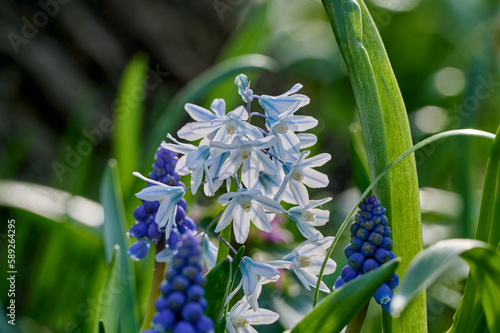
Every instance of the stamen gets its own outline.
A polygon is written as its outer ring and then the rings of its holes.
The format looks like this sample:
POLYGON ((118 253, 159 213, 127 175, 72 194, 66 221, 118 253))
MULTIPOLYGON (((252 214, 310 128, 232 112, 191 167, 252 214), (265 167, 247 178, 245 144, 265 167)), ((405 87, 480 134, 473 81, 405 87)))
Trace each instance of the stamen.
POLYGON ((291 177, 295 180, 301 182, 304 178, 305 176, 301 169, 295 169, 292 173, 291 177))
POLYGON ((307 256, 302 255, 300 256, 299 257, 299 263, 300 267, 306 267, 310 266, 311 262, 311 259, 307 256))

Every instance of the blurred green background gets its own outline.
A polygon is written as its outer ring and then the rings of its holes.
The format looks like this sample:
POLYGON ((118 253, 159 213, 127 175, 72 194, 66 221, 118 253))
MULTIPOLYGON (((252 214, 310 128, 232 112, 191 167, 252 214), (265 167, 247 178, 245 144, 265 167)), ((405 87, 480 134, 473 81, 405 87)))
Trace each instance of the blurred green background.
MULTIPOLYGON (((353 95, 347 73, 320 0, 233 0, 115 1, 44 0, 37 2, 0 2, 0 195, 0 300, 4 310, 7 298, 7 220, 16 219, 16 327, 6 326, 0 309, 0 332, 92 332, 107 268, 103 230, 104 217, 99 195, 101 179, 111 157, 117 160, 126 215, 124 229, 133 224, 132 210, 141 202, 133 195, 145 185, 130 175, 135 169, 147 174, 153 159, 153 152, 167 133, 175 133, 188 119, 178 103, 188 96, 189 101, 207 107, 213 98, 226 98, 229 111, 241 103, 231 74, 204 91, 189 95, 188 84, 216 65, 246 54, 263 54, 275 60, 278 66, 269 62, 269 70, 245 70, 256 94, 280 95, 299 81, 312 102, 299 113, 315 116, 320 122, 314 131, 319 140, 313 151, 331 153, 333 160, 321 169, 331 177, 328 189, 312 193, 314 198, 331 196, 335 199, 324 207, 331 211, 331 221, 320 231, 332 236, 366 184, 363 150, 353 95)), ((494 132, 500 121, 500 78, 498 74, 500 11, 495 1, 372 0, 367 2, 382 37, 407 106, 414 143, 443 130, 469 127, 494 132)), ((481 140, 448 139, 416 153, 421 196, 424 242, 426 246, 449 237, 473 237, 489 144, 481 140)), ((278 323, 258 330, 264 332, 279 332, 292 327, 311 306, 313 292, 305 292, 292 275, 286 275, 283 284, 268 288, 262 297, 266 306, 282 314, 278 323)), ((459 261, 438 284, 428 290, 429 332, 441 332, 449 327, 461 294, 468 269, 459 261)), ((133 290, 137 296, 139 316, 144 314, 151 281, 152 253, 145 261, 131 265, 134 273, 133 290)), ((285 242, 271 245, 255 229, 246 249, 257 259, 278 259, 292 248, 285 242)), ((206 226, 219 205, 201 197, 189 197, 190 214, 206 226)), ((364 332, 381 332, 379 307, 371 306, 364 332)), ((303 240, 295 225, 284 221, 281 227, 288 230, 287 240, 298 244, 303 240)), ((343 240, 333 257, 341 268, 346 263, 341 252, 348 239, 343 240)), ((324 278, 330 287, 340 272, 324 278)))

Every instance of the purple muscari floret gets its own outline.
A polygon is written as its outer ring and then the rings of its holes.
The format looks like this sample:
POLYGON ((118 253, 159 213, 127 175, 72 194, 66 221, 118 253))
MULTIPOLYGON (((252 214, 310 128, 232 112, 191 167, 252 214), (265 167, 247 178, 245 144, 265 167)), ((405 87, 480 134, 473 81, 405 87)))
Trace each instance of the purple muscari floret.
MULTIPOLYGON (((334 288, 337 289, 353 279, 357 278, 368 272, 377 268, 397 256, 392 251, 393 243, 391 237, 391 229, 387 226, 388 221, 385 215, 386 209, 380 205, 380 201, 373 195, 363 200, 359 207, 360 208, 350 228, 351 241, 344 250, 344 254, 348 260, 348 264, 343 269, 341 274, 336 281, 334 288)), ((381 286, 374 295, 376 302, 381 305, 384 312, 389 312, 393 292, 399 285, 399 279, 398 275, 394 273, 392 277, 381 286)))
POLYGON ((186 333, 206 333, 211 331, 214 327, 212 320, 204 315, 203 313, 207 307, 207 303, 204 297, 204 291, 203 287, 205 280, 202 271, 200 242, 196 237, 189 234, 185 234, 181 238, 171 262, 165 275, 166 280, 161 283, 160 290, 161 295, 155 302, 155 306, 158 312, 155 315, 153 322, 154 329, 160 333, 171 332, 175 333, 179 332, 186 333))
MULTIPOLYGON (((131 227, 128 234, 131 237, 137 238, 137 242, 132 245, 129 250, 129 256, 135 260, 140 260, 146 256, 149 248, 149 243, 159 243, 165 236, 164 230, 158 228, 158 224, 154 220, 160 204, 158 201, 143 201, 143 203, 135 209, 134 214, 136 224, 131 227), (145 243, 148 243, 147 249, 145 243)), ((152 166, 152 172, 148 174, 148 178, 158 181, 170 186, 184 186, 175 170, 178 158, 176 153, 160 146, 156 152, 154 162, 152 166)), ((181 199, 177 205, 175 226, 172 230, 169 237, 166 241, 167 245, 174 251, 182 235, 188 233, 194 233, 196 229, 196 224, 186 216, 187 204, 185 200, 181 199)), ((151 187, 151 184, 146 185, 151 187)))

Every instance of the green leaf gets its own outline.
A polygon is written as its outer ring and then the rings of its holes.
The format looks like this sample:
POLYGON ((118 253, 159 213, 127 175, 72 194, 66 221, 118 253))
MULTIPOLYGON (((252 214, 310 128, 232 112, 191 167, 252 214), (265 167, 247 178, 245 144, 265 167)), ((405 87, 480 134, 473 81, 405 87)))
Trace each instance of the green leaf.
POLYGON ((105 329, 109 332, 118 332, 119 318, 119 312, 122 294, 124 294, 119 290, 114 290, 115 287, 121 279, 121 251, 120 247, 116 245, 114 249, 114 253, 110 264, 109 264, 107 276, 101 292, 98 311, 96 318, 95 332, 101 332, 105 329))
MULTIPOLYGON (((367 153, 371 182, 386 168, 390 161, 412 147, 412 140, 406 111, 401 94, 382 41, 374 22, 363 1, 347 0, 322 0, 332 25, 338 43, 350 75, 351 82, 358 107, 367 153)), ((404 259, 397 272, 401 274, 405 272, 408 264, 423 247, 421 227, 418 187, 415 160, 413 156, 405 160, 391 171, 391 176, 383 178, 374 188, 374 193, 387 209, 394 245, 394 252, 404 259)), ((420 332, 427 332, 425 295, 421 295, 404 317, 396 322, 384 315, 384 329, 388 332, 392 331, 401 332, 407 331, 420 332)))
MULTIPOLYGON (((105 219, 103 227, 104 247, 106 256, 108 263, 111 261, 115 245, 117 245, 122 249, 128 249, 125 230, 124 208, 122 197, 117 164, 115 160, 110 160, 104 174, 101 182, 100 195, 100 200, 104 209, 105 219)), ((127 256, 123 255, 120 259, 121 270, 122 274, 119 287, 123 293, 120 311, 120 323, 121 331, 125 333, 136 333, 139 326, 138 315, 138 311, 135 300, 135 276, 127 256)))
POLYGON ((210 287, 205 289, 208 306, 205 314, 213 320, 215 325, 215 332, 224 331, 225 327, 221 323, 223 322, 225 311, 225 300, 231 292, 233 287, 235 278, 238 271, 240 262, 244 251, 244 246, 242 246, 237 253, 231 263, 229 259, 227 258, 221 262, 208 272, 206 276, 206 286, 210 287))
MULTIPOLYGON (((499 223, 493 223, 498 220, 500 213, 500 137, 500 126, 497 130, 496 137, 491 148, 486 168, 480 211, 476 234, 476 239, 482 241, 487 242, 494 246, 498 246, 500 241, 499 228, 499 223)), ((477 288, 475 280, 468 279, 460 305, 455 314, 453 325, 448 332, 454 332, 459 329, 465 332, 470 331, 480 323, 485 321, 483 310, 479 305, 479 301, 477 297, 477 288)))
MULTIPOLYGON (((439 242, 422 251, 411 263, 398 291, 392 301, 393 316, 398 317, 413 299, 426 288, 430 286, 449 266, 452 260, 460 256, 470 265, 472 277, 479 288, 480 298, 490 330, 493 331, 500 326, 500 319, 498 315, 500 311, 500 286, 498 282, 500 278, 500 257, 493 246, 481 241, 468 239, 452 239, 439 242)), ((467 332, 461 328, 457 328, 461 332, 467 332)))
POLYGON ((399 263, 399 259, 393 259, 380 267, 366 274, 347 283, 342 287, 326 296, 316 307, 303 318, 290 333, 315 332, 340 332, 356 315, 367 303, 380 286, 391 277, 399 263))
POLYGON ((148 67, 149 58, 144 52, 139 52, 134 54, 125 69, 118 90, 113 117, 113 124, 114 128, 112 140, 112 155, 118 162, 121 168, 122 172, 120 179, 124 193, 128 193, 134 180, 131 176, 132 172, 137 170, 138 162, 137 156, 140 154, 140 134, 141 126, 144 110, 144 104, 146 93, 145 79, 148 67))
MULTIPOLYGON (((155 149, 166 136, 170 132, 176 132, 180 127, 180 121, 185 117, 184 106, 187 102, 194 103, 213 89, 218 84, 226 79, 237 75, 244 71, 252 69, 259 70, 274 71, 278 66, 274 60, 266 56, 258 54, 250 54, 237 57, 224 61, 207 70, 188 84, 174 96, 165 111, 152 130, 147 142, 149 149, 155 149)), ((153 156, 154 150, 148 150, 146 156, 153 156)))

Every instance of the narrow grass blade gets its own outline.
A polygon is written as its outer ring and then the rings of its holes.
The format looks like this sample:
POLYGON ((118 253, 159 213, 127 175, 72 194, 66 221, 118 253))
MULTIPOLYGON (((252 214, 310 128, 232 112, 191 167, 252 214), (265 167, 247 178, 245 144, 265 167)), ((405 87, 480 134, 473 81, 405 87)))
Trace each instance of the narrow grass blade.
MULTIPOLYGON (((486 242, 494 246, 499 246, 499 223, 494 223, 500 214, 500 138, 498 135, 500 132, 500 126, 497 130, 496 137, 491 148, 489 158, 487 163, 479 217, 475 239, 486 242)), ((475 280, 468 279, 460 305, 455 315, 453 325, 448 332, 463 331, 472 331, 478 324, 478 322, 484 322, 483 309, 479 305, 479 301, 477 295, 477 286, 475 280)))
MULTIPOLYGON (((117 163, 111 159, 104 173, 101 183, 100 194, 100 200, 104 209, 105 219, 103 227, 104 247, 107 261, 111 262, 112 256, 116 244, 122 249, 128 249, 125 230, 124 209, 121 193, 117 163)), ((121 260, 122 276, 119 288, 123 289, 124 297, 121 303, 120 314, 120 323, 121 331, 125 333, 136 333, 139 326, 137 305, 135 303, 135 277, 127 255, 122 255, 121 260)))
POLYGON ((310 312, 306 315, 303 319, 290 333, 328 332, 340 332, 356 315, 369 301, 372 296, 383 283, 388 280, 395 270, 399 263, 399 259, 393 259, 375 270, 372 271, 359 278, 354 279, 337 290, 332 292, 327 296, 310 312))
POLYGON ((141 126, 144 110, 144 104, 146 93, 146 81, 145 81, 149 60, 147 55, 142 52, 137 52, 131 59, 126 67, 118 89, 117 97, 114 104, 113 124, 114 128, 112 139, 112 155, 118 162, 122 171, 120 179, 124 193, 128 193, 134 180, 131 176, 132 171, 136 171, 139 159, 141 138, 140 139, 141 126))
POLYGON ((116 245, 114 251, 112 259, 108 267, 107 275, 100 297, 98 312, 96 317, 95 332, 97 333, 101 331, 101 329, 110 332, 118 332, 120 304, 122 300, 122 294, 121 290, 115 290, 113 287, 119 283, 122 275, 121 272, 122 269, 121 264, 121 251, 120 247, 116 245))

